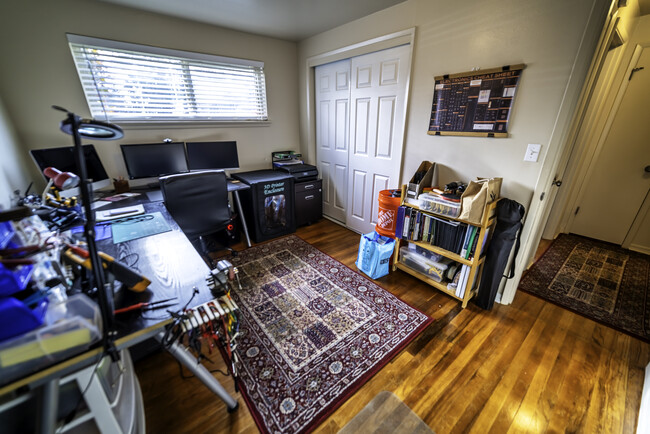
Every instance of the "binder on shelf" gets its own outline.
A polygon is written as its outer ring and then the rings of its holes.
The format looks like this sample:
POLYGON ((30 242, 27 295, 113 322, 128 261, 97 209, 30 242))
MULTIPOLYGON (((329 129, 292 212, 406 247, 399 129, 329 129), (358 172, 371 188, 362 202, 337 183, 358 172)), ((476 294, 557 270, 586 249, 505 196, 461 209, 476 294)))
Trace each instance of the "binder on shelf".
POLYGON ((471 235, 466 253, 464 257, 465 259, 469 259, 469 258, 471 254, 471 250, 478 231, 478 227, 472 226, 474 230, 473 230, 471 235))
POLYGON ((464 258, 467 256, 468 249, 470 248, 470 241, 472 234, 476 231, 477 227, 469 225, 467 230, 463 244, 463 248, 461 250, 460 256, 464 258))
POLYGON ((488 226, 485 231, 485 234, 483 238, 483 241, 480 253, 479 252, 479 256, 481 256, 484 254, 485 250, 485 249, 489 235, 490 229, 488 226))
POLYGON ((402 238, 403 230, 405 215, 406 207, 402 205, 398 207, 396 220, 395 223, 395 234, 396 238, 402 238))

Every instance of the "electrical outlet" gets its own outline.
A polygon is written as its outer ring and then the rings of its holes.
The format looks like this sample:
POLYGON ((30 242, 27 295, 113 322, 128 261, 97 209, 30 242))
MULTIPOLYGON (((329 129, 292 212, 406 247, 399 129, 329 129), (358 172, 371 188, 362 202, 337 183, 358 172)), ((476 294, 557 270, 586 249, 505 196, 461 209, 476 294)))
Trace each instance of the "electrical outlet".
POLYGON ((528 146, 524 157, 524 161, 535 162, 539 161, 538 160, 541 149, 541 144, 528 144, 528 146))

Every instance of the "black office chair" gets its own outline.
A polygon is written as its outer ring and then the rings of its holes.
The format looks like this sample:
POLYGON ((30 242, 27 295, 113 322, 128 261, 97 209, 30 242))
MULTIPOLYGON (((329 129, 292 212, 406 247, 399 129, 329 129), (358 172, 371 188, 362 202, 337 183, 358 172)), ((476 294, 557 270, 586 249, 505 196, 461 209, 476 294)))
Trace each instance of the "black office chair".
POLYGON ((197 250, 212 267, 213 264, 209 254, 223 250, 228 250, 234 254, 233 250, 225 245, 219 245, 215 236, 226 231, 233 232, 235 215, 231 214, 228 198, 227 182, 225 173, 221 171, 203 171, 183 174, 170 175, 159 178, 160 185, 166 208, 192 243, 197 250))

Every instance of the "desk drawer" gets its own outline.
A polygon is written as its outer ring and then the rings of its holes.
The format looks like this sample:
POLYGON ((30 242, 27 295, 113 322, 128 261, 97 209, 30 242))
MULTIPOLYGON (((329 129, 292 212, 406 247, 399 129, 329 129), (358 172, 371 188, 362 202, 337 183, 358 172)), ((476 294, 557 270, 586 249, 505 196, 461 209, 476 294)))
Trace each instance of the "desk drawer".
POLYGON ((319 189, 303 191, 299 193, 295 193, 295 204, 296 222, 297 226, 300 226, 318 221, 322 216, 322 189, 318 188, 319 189))
POLYGON ((294 187, 295 189, 295 194, 308 191, 317 191, 321 189, 322 187, 322 180, 315 180, 313 181, 303 182, 299 183, 295 183, 294 187))

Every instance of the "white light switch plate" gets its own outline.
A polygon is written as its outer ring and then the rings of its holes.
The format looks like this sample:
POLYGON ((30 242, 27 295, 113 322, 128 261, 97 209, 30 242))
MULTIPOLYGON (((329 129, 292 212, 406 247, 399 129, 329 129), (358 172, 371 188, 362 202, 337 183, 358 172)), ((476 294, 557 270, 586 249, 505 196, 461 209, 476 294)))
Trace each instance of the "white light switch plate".
POLYGON ((537 162, 538 160, 541 149, 541 144, 528 144, 528 145, 525 156, 524 157, 524 161, 537 162))

